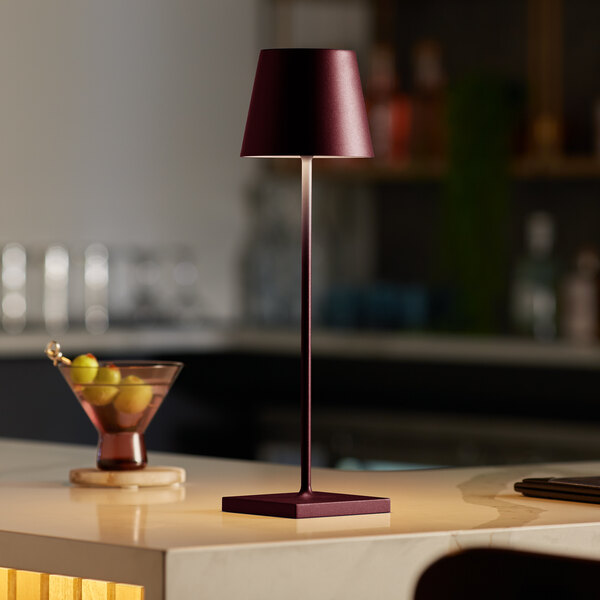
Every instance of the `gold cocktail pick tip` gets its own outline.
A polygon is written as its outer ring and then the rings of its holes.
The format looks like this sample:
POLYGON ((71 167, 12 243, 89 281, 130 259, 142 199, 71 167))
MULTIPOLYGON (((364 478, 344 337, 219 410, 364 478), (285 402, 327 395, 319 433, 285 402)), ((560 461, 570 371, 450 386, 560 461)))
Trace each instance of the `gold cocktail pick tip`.
POLYGON ((60 344, 55 341, 50 341, 46 346, 45 353, 48 358, 53 361, 54 366, 57 366, 59 362, 67 365, 71 365, 71 360, 63 356, 63 355, 60 349, 60 344))

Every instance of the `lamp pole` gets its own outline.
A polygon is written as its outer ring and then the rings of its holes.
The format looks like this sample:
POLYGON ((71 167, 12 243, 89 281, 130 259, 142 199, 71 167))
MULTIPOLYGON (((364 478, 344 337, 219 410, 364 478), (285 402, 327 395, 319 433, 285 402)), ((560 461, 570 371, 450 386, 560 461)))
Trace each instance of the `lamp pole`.
POLYGON ((311 480, 311 312, 311 266, 312 210, 312 156, 302 156, 302 188, 301 249, 302 255, 301 286, 301 482, 300 495, 312 495, 311 480))

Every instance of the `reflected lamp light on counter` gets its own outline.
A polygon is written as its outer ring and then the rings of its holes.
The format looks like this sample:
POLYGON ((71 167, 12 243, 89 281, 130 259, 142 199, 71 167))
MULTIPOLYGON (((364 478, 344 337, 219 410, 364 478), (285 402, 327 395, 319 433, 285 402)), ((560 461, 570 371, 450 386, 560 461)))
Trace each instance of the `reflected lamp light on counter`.
POLYGON ((260 52, 241 151, 241 157, 280 158, 301 158, 301 237, 302 241, 301 300, 301 484, 298 492, 226 497, 222 498, 222 510, 228 512, 294 518, 352 515, 390 512, 390 499, 384 498, 328 492, 313 491, 311 483, 311 264, 312 158, 373 158, 373 151, 356 57, 354 51, 326 49, 268 49, 260 52))

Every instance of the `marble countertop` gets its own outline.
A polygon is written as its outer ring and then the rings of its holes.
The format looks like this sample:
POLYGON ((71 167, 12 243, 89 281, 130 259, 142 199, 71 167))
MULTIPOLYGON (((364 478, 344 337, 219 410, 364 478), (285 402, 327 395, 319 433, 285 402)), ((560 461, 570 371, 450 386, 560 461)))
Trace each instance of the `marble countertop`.
POLYGON ((114 490, 70 487, 67 482, 69 469, 94 465, 94 448, 11 440, 0 440, 0 565, 147 585, 147 599, 197 597, 191 590, 203 589, 209 598, 299 598, 303 578, 308 571, 317 585, 313 598, 379 598, 410 598, 417 577, 427 564, 449 551, 472 546, 503 546, 587 556, 600 556, 595 540, 600 533, 600 505, 526 498, 513 491, 513 482, 531 476, 600 474, 600 462, 391 472, 351 472, 314 469, 313 489, 391 497, 392 514, 292 520, 220 512, 221 496, 228 495, 294 491, 299 486, 298 468, 250 462, 150 453, 150 464, 179 466, 187 469, 188 483, 177 489, 114 490))

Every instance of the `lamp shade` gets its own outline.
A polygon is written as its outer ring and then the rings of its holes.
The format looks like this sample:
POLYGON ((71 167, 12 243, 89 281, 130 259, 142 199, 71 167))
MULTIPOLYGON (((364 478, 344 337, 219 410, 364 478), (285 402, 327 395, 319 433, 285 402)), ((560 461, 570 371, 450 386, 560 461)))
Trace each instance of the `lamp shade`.
POLYGON ((268 49, 260 52, 240 156, 269 157, 293 157, 304 156, 327 157, 373 157, 373 151, 355 51, 331 49, 268 49))

